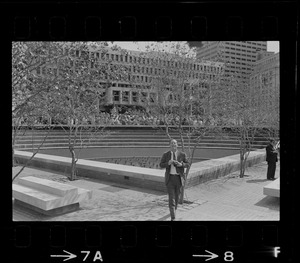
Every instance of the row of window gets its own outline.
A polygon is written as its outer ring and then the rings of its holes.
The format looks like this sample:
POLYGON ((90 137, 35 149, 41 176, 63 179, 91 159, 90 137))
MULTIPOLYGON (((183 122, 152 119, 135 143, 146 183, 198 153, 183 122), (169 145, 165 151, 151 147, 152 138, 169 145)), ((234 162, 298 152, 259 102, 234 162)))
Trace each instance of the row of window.
POLYGON ((138 89, 151 89, 151 86, 150 85, 134 84, 122 83, 112 82, 114 83, 99 82, 99 84, 102 88, 109 87, 115 87, 138 89))
POLYGON ((245 54, 246 53, 251 53, 255 54, 259 51, 261 50, 259 49, 251 49, 249 46, 249 49, 244 49, 238 48, 228 47, 227 49, 233 50, 238 52, 239 53, 245 54))
POLYGON ((144 103, 148 101, 151 103, 155 103, 157 100, 157 94, 152 92, 150 93, 146 92, 130 91, 125 91, 113 90, 112 93, 112 102, 115 103, 144 103))
POLYGON ((212 72, 221 73, 221 68, 219 67, 199 64, 197 63, 190 63, 179 61, 173 61, 157 58, 159 59, 154 59, 140 56, 136 56, 125 54, 116 54, 105 52, 106 53, 95 52, 91 52, 81 51, 81 54, 77 49, 75 53, 77 57, 86 57, 104 60, 109 60, 117 62, 123 62, 133 64, 142 64, 146 65, 146 64, 155 66, 156 65, 181 69, 190 70, 198 70, 212 72))
MULTIPOLYGON (((217 81, 218 80, 217 75, 208 74, 204 74, 197 72, 191 72, 191 70, 188 74, 189 78, 205 80, 217 81)), ((153 77, 145 75, 136 75, 131 74, 133 75, 128 75, 128 81, 133 82, 139 82, 152 83, 153 77)), ((37 67, 36 72, 39 75, 54 75, 56 76, 58 72, 57 68, 53 68, 44 66, 45 67, 39 68, 41 67, 37 67)), ((166 73, 163 70, 159 69, 146 68, 146 69, 143 67, 138 70, 136 69, 135 68, 134 72, 138 72, 139 71, 147 73, 148 72, 153 72, 154 76, 162 73, 162 74, 166 73)), ((110 76, 102 74, 102 79, 104 79, 108 80, 110 76)), ((177 76, 174 74, 178 74, 178 71, 173 71, 173 76, 177 76)), ((169 77, 172 78, 172 76, 169 77)))
MULTIPOLYGON (((129 91, 125 91, 113 90, 112 93, 112 103, 117 103, 136 104, 140 104, 149 102, 150 103, 156 103, 158 99, 157 94, 158 93, 150 92, 151 93, 145 92, 129 91)), ((170 93, 167 98, 169 102, 174 102, 179 100, 179 95, 175 95, 171 93, 170 93)))
MULTIPOLYGON (((173 75, 182 75, 186 73, 191 71, 177 70, 174 69, 174 70, 166 68, 151 67, 135 66, 131 66, 133 65, 125 67, 129 70, 129 72, 139 73, 150 74, 155 74, 155 75, 159 74, 173 73, 173 75)), ((199 71, 199 70, 205 73, 221 73, 220 70, 220 68, 213 67, 209 67, 204 65, 196 65, 198 66, 194 68, 194 70, 199 71)))
POLYGON ((263 60, 265 61, 258 63, 261 65, 266 65, 270 64, 270 65, 274 66, 275 63, 279 63, 279 61, 277 57, 274 57, 274 58, 263 60))

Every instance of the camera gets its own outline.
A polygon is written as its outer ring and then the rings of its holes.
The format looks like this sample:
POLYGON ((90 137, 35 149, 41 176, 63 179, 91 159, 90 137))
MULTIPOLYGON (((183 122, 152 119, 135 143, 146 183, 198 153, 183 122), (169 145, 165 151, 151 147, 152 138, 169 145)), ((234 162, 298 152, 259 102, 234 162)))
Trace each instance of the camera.
POLYGON ((182 165, 177 161, 173 161, 173 165, 176 167, 180 167, 182 165))

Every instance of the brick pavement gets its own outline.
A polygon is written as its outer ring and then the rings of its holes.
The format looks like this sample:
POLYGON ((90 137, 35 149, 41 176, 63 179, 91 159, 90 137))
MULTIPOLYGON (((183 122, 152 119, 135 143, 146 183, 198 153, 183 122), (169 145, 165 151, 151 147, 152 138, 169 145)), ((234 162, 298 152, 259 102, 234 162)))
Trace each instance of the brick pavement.
MULTIPOLYGON (((265 161, 246 170, 246 176, 240 179, 237 171, 224 177, 219 178, 185 190, 185 203, 179 206, 177 213, 177 219, 180 221, 187 221, 191 220, 195 221, 212 220, 216 221, 237 220, 279 220, 279 198, 267 196, 263 195, 263 187, 269 183, 266 179, 266 175, 267 165, 265 161)), ((13 221, 127 221, 170 220, 167 199, 167 195, 163 193, 134 187, 124 186, 82 177, 75 181, 68 181, 65 175, 26 167, 20 176, 25 176, 32 175, 74 185, 79 187, 93 190, 93 195, 92 199, 81 203, 78 211, 54 217, 50 217, 44 216, 21 207, 15 206, 13 210, 13 221)), ((276 177, 279 177, 280 167, 280 163, 277 163, 276 177)), ((14 175, 19 168, 16 167, 12 169, 14 175)))

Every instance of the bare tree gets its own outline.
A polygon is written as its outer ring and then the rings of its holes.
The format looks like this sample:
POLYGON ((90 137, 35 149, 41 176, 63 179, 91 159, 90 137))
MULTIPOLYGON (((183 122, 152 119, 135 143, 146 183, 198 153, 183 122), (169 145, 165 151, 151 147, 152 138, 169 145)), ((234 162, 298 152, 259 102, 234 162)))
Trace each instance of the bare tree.
MULTIPOLYGON (((53 76, 44 77, 43 79, 37 76, 36 72, 39 67, 43 66, 60 57, 64 57, 63 53, 54 43, 52 48, 56 50, 55 55, 47 54, 46 50, 48 47, 48 43, 36 42, 13 42, 12 47, 12 156, 13 166, 15 166, 15 160, 14 155, 15 145, 18 139, 31 130, 33 131, 36 126, 39 126, 46 121, 44 128, 48 130, 47 137, 50 131, 50 125, 48 107, 53 102, 48 99, 48 93, 52 93, 51 84, 53 76)), ((36 149, 40 149, 45 140, 37 141, 33 137, 33 142, 41 144, 36 149)), ((34 155, 38 152, 36 151, 33 155, 34 155)))
MULTIPOLYGON (((61 126, 68 133, 68 142, 70 153, 72 158, 71 169, 71 180, 76 179, 76 163, 78 159, 75 153, 75 148, 78 147, 81 149, 86 146, 99 131, 103 131, 103 127, 93 125, 98 114, 100 105, 106 104, 105 98, 107 90, 110 85, 111 81, 117 80, 128 77, 128 72, 125 66, 112 64, 108 56, 108 50, 105 42, 32 42, 22 43, 16 42, 13 47, 13 118, 15 123, 20 124, 22 119, 26 119, 19 113, 24 113, 24 109, 27 108, 26 115, 33 116, 29 106, 36 111, 42 103, 44 112, 46 112, 50 123, 61 126)), ((41 113, 37 117, 41 118, 41 113)), ((15 141, 13 138, 13 146, 15 141)))
POLYGON ((228 75, 225 84, 220 92, 221 96, 219 98, 219 102, 223 104, 224 107, 220 113, 230 129, 233 136, 237 136, 239 142, 240 158, 240 178, 244 177, 247 164, 247 160, 250 153, 254 148, 255 139, 261 130, 262 131, 266 122, 266 117, 258 108, 251 104, 252 96, 249 84, 233 75, 228 75))
POLYGON ((108 49, 88 44, 87 46, 74 46, 66 60, 62 61, 58 64, 60 73, 63 77, 63 81, 59 82, 57 86, 56 101, 60 111, 58 112, 59 120, 63 120, 60 124, 68 135, 68 145, 72 160, 70 177, 71 181, 76 179, 76 165, 79 155, 81 149, 88 146, 96 138, 107 136, 109 132, 105 132, 106 124, 96 125, 95 122, 99 114, 99 107, 106 104, 106 96, 109 88, 114 81, 127 80, 129 75, 128 69, 121 64, 113 63, 108 56, 108 49), (80 151, 76 154, 76 149, 80 151))

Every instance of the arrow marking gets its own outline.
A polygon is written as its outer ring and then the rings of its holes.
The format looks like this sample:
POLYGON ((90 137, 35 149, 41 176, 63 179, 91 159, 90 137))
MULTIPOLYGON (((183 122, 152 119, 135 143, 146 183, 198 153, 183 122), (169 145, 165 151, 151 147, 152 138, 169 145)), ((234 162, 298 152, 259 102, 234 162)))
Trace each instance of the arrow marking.
POLYGON ((204 251, 208 253, 211 255, 192 255, 195 257, 207 257, 209 258, 204 261, 207 261, 218 257, 218 255, 211 252, 207 250, 204 251))
POLYGON ((68 255, 49 255, 52 257, 65 257, 67 258, 62 261, 66 261, 77 257, 76 255, 69 252, 65 250, 62 250, 66 253, 68 253, 68 255))

